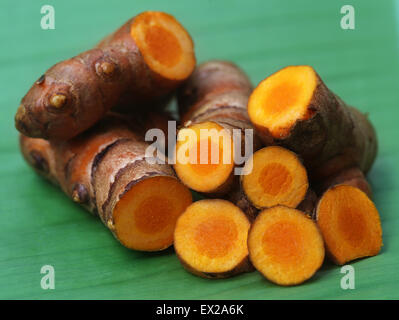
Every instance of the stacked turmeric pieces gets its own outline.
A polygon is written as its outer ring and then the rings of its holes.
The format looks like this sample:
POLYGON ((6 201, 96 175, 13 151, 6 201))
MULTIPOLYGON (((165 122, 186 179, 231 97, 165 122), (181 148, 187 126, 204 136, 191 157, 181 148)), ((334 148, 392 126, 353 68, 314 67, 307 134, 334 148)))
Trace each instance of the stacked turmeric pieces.
POLYGON ((20 132, 20 147, 25 160, 40 174, 58 186, 72 199, 100 218, 122 245, 134 250, 151 251, 163 250, 173 244, 177 255, 185 268, 194 274, 209 278, 223 278, 256 269, 272 282, 281 285, 296 285, 312 277, 323 264, 325 253, 337 264, 378 254, 382 245, 382 232, 379 214, 371 199, 371 188, 365 178, 375 159, 377 151, 376 132, 366 116, 344 102, 330 90, 311 66, 289 66, 269 76, 254 89, 245 73, 231 62, 211 61, 196 66, 193 40, 183 26, 172 16, 163 12, 147 11, 131 19, 93 49, 55 65, 37 80, 22 100, 15 118, 16 127, 20 132), (171 165, 149 154, 145 134, 149 128, 158 128, 167 134, 168 121, 172 120, 164 108, 175 95, 177 97, 180 120, 174 151, 177 155, 171 165), (242 155, 235 152, 237 144, 250 151, 242 162, 242 155), (200 193, 206 198, 193 203, 190 189, 200 193), (182 161, 188 156, 196 161, 182 161), (204 130, 208 133, 204 139, 201 134, 204 130))

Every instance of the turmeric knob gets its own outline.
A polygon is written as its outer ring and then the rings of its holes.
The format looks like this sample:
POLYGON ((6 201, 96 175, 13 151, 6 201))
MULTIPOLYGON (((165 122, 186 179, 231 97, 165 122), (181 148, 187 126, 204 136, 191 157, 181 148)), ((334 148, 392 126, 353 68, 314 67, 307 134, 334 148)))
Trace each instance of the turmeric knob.
POLYGON ((62 94, 55 94, 53 95, 52 95, 49 101, 51 106, 58 109, 64 106, 66 101, 66 96, 62 94))

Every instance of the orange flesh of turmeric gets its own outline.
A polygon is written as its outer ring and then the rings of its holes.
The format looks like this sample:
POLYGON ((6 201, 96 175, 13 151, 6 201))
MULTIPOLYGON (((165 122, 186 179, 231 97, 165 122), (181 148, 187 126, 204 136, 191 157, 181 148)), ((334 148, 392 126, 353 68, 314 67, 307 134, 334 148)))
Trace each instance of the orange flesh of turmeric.
POLYGON ((178 140, 176 145, 177 157, 174 168, 181 181, 190 188, 199 192, 211 192, 215 190, 225 183, 231 175, 234 168, 234 163, 233 140, 228 132, 223 127, 216 123, 212 122, 202 122, 180 130, 178 134, 178 140), (202 130, 210 130, 206 132, 206 138, 201 134, 202 130), (185 154, 185 161, 180 157, 185 154))
POLYGON ((145 61, 150 68, 152 70, 164 77, 177 80, 186 78, 193 70, 195 66, 195 59, 193 43, 188 33, 175 18, 163 12, 147 11, 137 16, 131 25, 130 34, 135 41, 145 61))
POLYGON ((171 177, 157 176, 140 181, 124 194, 115 207, 113 215, 115 231, 119 240, 127 247, 131 249, 149 251, 161 250, 169 246, 173 243, 173 232, 177 219, 192 201, 191 192, 176 179, 171 177))
POLYGON ((276 163, 270 163, 263 168, 258 180, 263 189, 265 193, 275 196, 280 193, 283 193, 287 191, 291 185, 293 179, 291 174, 282 164, 276 163))
POLYGON ((166 29, 159 26, 155 26, 148 28, 145 32, 145 40, 148 46, 149 52, 153 57, 157 61, 166 66, 171 67, 177 64, 180 59, 182 54, 182 50, 180 45, 177 39, 171 32, 166 29))
POLYGON ((317 76, 314 70, 309 66, 289 66, 275 73, 259 83, 251 95, 248 104, 248 113, 252 122, 258 129, 262 130, 266 129, 271 133, 274 138, 283 138, 288 135, 293 125, 299 120, 305 120, 310 118, 314 112, 308 108, 317 86, 317 76))
POLYGON ((312 277, 322 264, 324 260, 324 243, 316 224, 301 211, 283 206, 276 206, 271 208, 263 210, 258 216, 253 224, 248 237, 248 244, 250 259, 256 269, 263 274, 266 278, 275 283, 281 285, 295 285, 303 282, 312 277))
POLYGON ((202 140, 197 142, 196 152, 191 151, 190 154, 196 154, 195 163, 190 163, 193 170, 197 173, 201 175, 207 175, 212 173, 219 165, 223 159, 223 152, 221 147, 216 144, 212 142, 210 138, 208 138, 208 141, 203 142, 202 140), (204 160, 204 152, 201 151, 204 150, 204 147, 208 149, 207 154, 207 159, 204 160), (214 154, 218 152, 217 156, 214 154))
POLYGON ((226 217, 221 217, 213 220, 207 221, 202 222, 196 227, 195 236, 194 235, 196 245, 200 253, 209 257, 210 258, 222 257, 226 255, 231 249, 234 243, 237 238, 237 229, 235 223, 229 219, 224 218, 226 217))
POLYGON ((301 234, 296 225, 288 222, 278 222, 268 228, 268 231, 264 235, 262 241, 263 249, 266 255, 269 256, 271 261, 284 265, 290 265, 301 262, 303 256, 304 244, 301 234))
POLYGON ((317 209, 316 215, 318 224, 325 240, 327 250, 332 259, 338 264, 342 264, 355 259, 378 254, 382 245, 382 232, 379 214, 373 203, 364 192, 354 187, 345 185, 338 185, 326 191, 320 200, 317 209))
POLYGON ((207 199, 198 201, 189 206, 183 214, 179 217, 175 231, 175 249, 178 256, 187 265, 192 269, 201 272, 223 273, 232 270, 240 264, 248 256, 247 239, 248 232, 250 225, 249 221, 243 212, 237 207, 228 201, 216 199, 207 199))
POLYGON ((250 162, 244 166, 244 170, 249 174, 241 176, 241 181, 244 192, 248 199, 255 207, 260 208, 271 207, 275 205, 280 204, 295 208, 305 197, 308 187, 308 179, 306 170, 295 154, 288 150, 281 147, 274 146, 261 149, 254 153, 252 157, 252 171, 247 170, 247 166, 250 167, 250 162))

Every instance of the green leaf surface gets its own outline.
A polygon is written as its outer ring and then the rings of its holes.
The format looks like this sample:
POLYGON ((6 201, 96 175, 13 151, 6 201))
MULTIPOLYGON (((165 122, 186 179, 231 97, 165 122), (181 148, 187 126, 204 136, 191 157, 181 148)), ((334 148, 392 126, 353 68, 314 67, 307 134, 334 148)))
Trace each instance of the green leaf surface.
POLYGON ((49 0, 45 2, 2 0, 0 4, 0 36, 1 40, 0 61, 0 215, 1 219, 0 246, 0 299, 124 299, 399 299, 399 165, 399 1, 350 1, 356 10, 355 30, 340 29, 341 6, 348 3, 343 1, 239 1, 235 0, 179 1, 132 0, 111 1, 49 0), (373 187, 375 203, 381 214, 384 236, 384 246, 380 255, 354 262, 356 281, 354 290, 342 290, 340 268, 327 262, 314 278, 302 285, 288 288, 277 286, 265 280, 256 272, 224 280, 208 280, 195 277, 184 270, 171 249, 155 254, 132 252, 121 246, 98 220, 73 203, 60 191, 36 175, 24 162, 19 152, 13 117, 20 100, 35 80, 50 66, 91 47, 129 18, 144 10, 162 10, 173 14, 189 31, 194 39, 199 62, 217 58, 231 60, 240 65, 250 76, 254 84, 280 68, 293 64, 310 64, 315 68, 330 88, 347 102, 368 113, 377 130, 379 141, 379 155, 369 177, 373 187), (40 25, 40 9, 43 4, 51 4, 55 7, 56 30, 41 30, 40 25), (40 285, 41 277, 40 270, 43 265, 52 265, 55 270, 55 290, 43 290, 40 285))

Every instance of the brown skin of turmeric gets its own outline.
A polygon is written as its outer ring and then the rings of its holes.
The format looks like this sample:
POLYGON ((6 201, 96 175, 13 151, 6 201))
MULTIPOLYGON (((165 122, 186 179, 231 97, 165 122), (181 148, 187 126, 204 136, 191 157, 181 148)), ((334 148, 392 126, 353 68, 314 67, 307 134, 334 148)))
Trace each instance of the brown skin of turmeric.
POLYGON ((138 110, 165 104, 175 89, 191 74, 195 66, 195 59, 192 40, 187 32, 173 16, 160 12, 147 11, 129 20, 119 30, 107 37, 95 48, 70 59, 58 63, 48 70, 36 81, 22 100, 15 117, 15 126, 23 134, 30 137, 58 140, 67 140, 89 128, 102 118, 114 106, 125 106, 138 110))
POLYGON ((84 133, 68 141, 52 143, 42 139, 26 137, 20 134, 20 143, 21 151, 26 161, 39 173, 60 187, 70 198, 98 216, 120 242, 125 246, 132 249, 144 251, 153 251, 165 249, 173 243, 173 233, 174 225, 178 217, 191 202, 192 198, 190 191, 179 182, 170 166, 166 164, 148 164, 145 152, 148 144, 144 142, 142 136, 131 130, 131 124, 118 115, 108 115, 95 126, 84 133))

